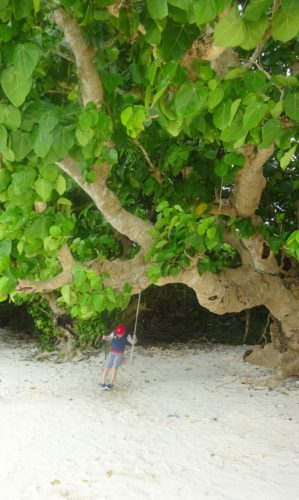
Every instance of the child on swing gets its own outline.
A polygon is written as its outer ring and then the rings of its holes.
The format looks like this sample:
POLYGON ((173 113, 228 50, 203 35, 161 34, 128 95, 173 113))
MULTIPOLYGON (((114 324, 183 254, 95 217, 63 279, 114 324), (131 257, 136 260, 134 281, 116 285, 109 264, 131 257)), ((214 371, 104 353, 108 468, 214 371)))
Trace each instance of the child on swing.
POLYGON ((111 345, 109 353, 105 361, 104 368, 100 383, 102 389, 110 391, 113 387, 117 374, 117 370, 123 361, 125 348, 127 344, 135 345, 137 341, 136 337, 134 338, 129 334, 123 324, 118 324, 112 333, 102 338, 107 341, 111 341, 111 345), (106 378, 110 369, 112 370, 111 379, 109 384, 105 383, 106 378))

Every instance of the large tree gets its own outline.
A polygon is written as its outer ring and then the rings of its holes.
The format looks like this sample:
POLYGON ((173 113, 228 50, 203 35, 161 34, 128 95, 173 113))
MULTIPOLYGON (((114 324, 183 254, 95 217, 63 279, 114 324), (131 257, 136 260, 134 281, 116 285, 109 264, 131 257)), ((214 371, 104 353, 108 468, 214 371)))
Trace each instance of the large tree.
POLYGON ((104 311, 126 306, 130 297, 152 284, 183 283, 194 290, 200 304, 215 313, 236 312, 264 304, 273 316, 272 338, 275 349, 298 361, 299 343, 298 277, 296 263, 299 259, 298 202, 298 169, 296 165, 296 137, 299 119, 298 68, 298 44, 299 6, 296 0, 117 0, 10 0, 0 0, 1 79, 0 132, 1 167, 0 172, 0 289, 2 301, 15 292, 42 293, 76 317, 87 319, 104 311))

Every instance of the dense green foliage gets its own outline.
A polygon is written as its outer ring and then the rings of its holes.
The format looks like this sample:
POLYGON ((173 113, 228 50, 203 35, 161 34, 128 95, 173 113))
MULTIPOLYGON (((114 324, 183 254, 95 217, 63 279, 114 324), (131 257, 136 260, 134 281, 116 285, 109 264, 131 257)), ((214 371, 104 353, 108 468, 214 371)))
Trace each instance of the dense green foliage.
MULTIPOLYGON (((260 230, 275 254, 284 250, 299 261, 299 233, 295 214, 299 187, 299 180, 296 154, 299 114, 298 71, 294 69, 298 61, 299 3, 293 0, 278 1, 266 0, 235 1, 227 0, 127 0, 120 2, 109 0, 63 0, 59 2, 38 0, 0 0, 0 259, 0 300, 4 301, 14 291, 18 279, 46 280, 60 272, 56 253, 66 241, 77 263, 73 270, 73 283, 62 287, 59 301, 76 319, 85 320, 107 311, 125 309, 130 297, 130 284, 126 284, 122 293, 103 286, 103 277, 84 267, 85 262, 100 258, 113 259, 122 255, 122 249, 114 231, 76 185, 56 164, 70 155, 77 163, 86 182, 91 184, 95 178, 93 167, 107 161, 112 166, 108 184, 128 211, 156 223, 152 235, 156 241, 147 254, 148 261, 153 264, 148 273, 154 283, 162 276, 176 276, 179 271, 188 267, 195 255, 203 254, 198 266, 199 272, 217 272, 225 265, 236 265, 235 251, 223 241, 224 228, 230 228, 245 238, 260 230), (250 220, 209 214, 216 191, 222 201, 230 199, 236 174, 245 163, 240 148, 247 143, 264 149, 274 143, 276 150, 265 169, 268 183, 259 208, 261 226, 253 228, 250 220), (57 7, 68 9, 80 25, 89 44, 96 48, 95 61, 104 89, 104 102, 100 110, 91 102, 83 107, 74 56, 51 17, 57 7), (203 39, 208 28, 217 46, 234 47, 239 60, 222 78, 210 62, 194 58, 188 66, 180 63, 196 39, 203 39), (245 65, 271 26, 271 36, 266 37, 257 64, 245 65), (156 181, 148 161, 160 172, 161 182, 156 181), (219 17, 230 6, 228 14, 219 17)), ((139 250, 135 245, 127 258, 139 250)))

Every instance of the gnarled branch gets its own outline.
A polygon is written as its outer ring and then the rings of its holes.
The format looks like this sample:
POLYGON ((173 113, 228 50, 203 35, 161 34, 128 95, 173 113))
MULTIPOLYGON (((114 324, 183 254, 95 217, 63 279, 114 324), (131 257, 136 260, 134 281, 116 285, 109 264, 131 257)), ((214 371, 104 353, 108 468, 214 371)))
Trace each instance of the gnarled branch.
POLYGON ((236 175, 233 197, 233 204, 236 209, 238 214, 243 217, 252 217, 259 205, 262 193, 266 185, 266 181, 263 174, 264 163, 271 157, 274 151, 274 144, 265 149, 258 149, 253 145, 248 144, 239 150, 245 155, 245 163, 241 170, 236 175))
POLYGON ((16 290, 17 291, 25 293, 33 293, 37 292, 42 293, 47 293, 59 288, 68 283, 72 283, 72 272, 73 258, 69 249, 67 245, 64 245, 58 252, 58 259, 63 269, 61 273, 54 277, 44 281, 19 280, 17 285, 16 290))
MULTIPOLYGON (((131 214, 121 207, 118 197, 107 188, 106 181, 109 173, 110 165, 104 162, 101 166, 95 166, 96 178, 95 182, 89 184, 82 179, 81 173, 75 161, 69 157, 56 163, 62 170, 72 177, 75 181, 91 198, 97 207, 103 214, 107 221, 118 231, 137 243, 142 247, 148 246, 153 239, 147 233, 153 227, 149 222, 143 221, 137 217, 131 214)), ((64 32, 65 37, 71 48, 74 54, 77 68, 78 76, 82 83, 83 100, 84 104, 90 101, 94 102, 98 106, 102 105, 103 97, 103 93, 101 81, 93 62, 93 54, 87 45, 78 24, 69 13, 67 13, 62 9, 57 9, 54 14, 54 19, 64 32)), ((111 143, 108 147, 112 147, 111 143)))
POLYGON ((77 22, 73 19, 72 15, 61 8, 59 8, 54 12, 53 17, 57 25, 63 30, 65 37, 73 52, 75 58, 78 76, 82 84, 82 88, 83 104, 85 105, 89 102, 94 102, 99 108, 103 101, 103 90, 101 80, 93 62, 93 60, 95 53, 94 49, 87 46, 85 39, 77 22))
POLYGON ((74 181, 91 197, 97 208, 101 211, 105 218, 118 232, 127 236, 128 238, 137 243, 143 248, 147 248, 152 242, 152 237, 148 234, 149 230, 153 227, 151 223, 143 220, 128 212, 122 208, 119 199, 106 185, 106 181, 110 168, 110 164, 104 164, 94 167, 96 174, 96 178, 94 182, 89 184, 82 179, 81 173, 75 161, 71 158, 67 158, 57 163, 60 168, 66 173, 71 176, 74 181))

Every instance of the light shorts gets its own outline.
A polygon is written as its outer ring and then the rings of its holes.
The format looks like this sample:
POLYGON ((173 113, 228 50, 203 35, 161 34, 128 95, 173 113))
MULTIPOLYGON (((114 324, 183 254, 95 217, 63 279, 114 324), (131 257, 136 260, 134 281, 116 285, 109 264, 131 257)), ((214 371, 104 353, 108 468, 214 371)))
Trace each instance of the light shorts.
POLYGON ((115 369, 119 368, 119 367, 123 361, 124 355, 119 353, 117 353, 109 352, 109 353, 105 361, 104 368, 111 368, 115 369))

